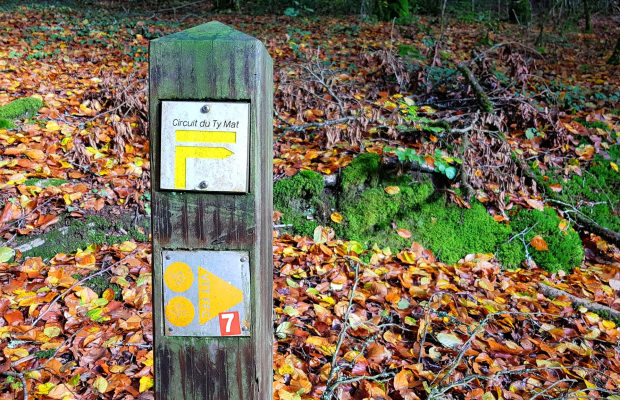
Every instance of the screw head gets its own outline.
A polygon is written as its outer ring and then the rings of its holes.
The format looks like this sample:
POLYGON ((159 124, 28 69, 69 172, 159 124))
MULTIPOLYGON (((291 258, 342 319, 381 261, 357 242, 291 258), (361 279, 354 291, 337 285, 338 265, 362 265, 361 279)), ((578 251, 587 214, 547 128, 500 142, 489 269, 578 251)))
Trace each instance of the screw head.
POLYGON ((208 185, 206 181, 201 181, 199 184, 199 188, 202 189, 206 189, 208 185))
POLYGON ((202 112, 200 113, 205 113, 205 114, 209 112, 210 110, 210 106, 206 104, 202 106, 200 110, 202 112))
POLYGON ((241 256, 240 262, 247 262, 248 260, 249 259, 245 256, 243 256, 242 258, 241 256))

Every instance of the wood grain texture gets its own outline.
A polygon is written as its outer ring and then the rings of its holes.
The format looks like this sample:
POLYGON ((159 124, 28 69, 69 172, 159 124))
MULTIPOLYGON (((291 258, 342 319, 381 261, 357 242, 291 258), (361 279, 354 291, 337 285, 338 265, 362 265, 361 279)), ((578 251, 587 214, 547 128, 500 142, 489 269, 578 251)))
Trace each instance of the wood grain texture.
POLYGON ((211 22, 150 42, 150 122, 152 185, 154 353, 155 357, 155 399, 232 399, 247 400, 272 399, 272 204, 272 107, 273 69, 271 59, 260 41, 217 22, 211 22), (223 194, 162 191, 159 186, 159 170, 161 104, 162 100, 245 101, 250 102, 249 190, 248 194, 223 194), (250 292, 252 307, 251 336, 246 338, 236 337, 215 338, 171 337, 164 336, 164 318, 162 296, 162 249, 217 250, 247 250, 250 254, 250 292))

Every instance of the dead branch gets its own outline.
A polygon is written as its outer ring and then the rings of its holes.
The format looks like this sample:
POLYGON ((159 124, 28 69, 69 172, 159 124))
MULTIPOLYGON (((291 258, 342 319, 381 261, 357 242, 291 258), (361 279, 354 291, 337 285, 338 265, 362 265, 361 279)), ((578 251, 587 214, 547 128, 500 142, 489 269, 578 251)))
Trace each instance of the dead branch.
POLYGON ((331 120, 322 121, 324 122, 311 123, 300 125, 293 125, 281 127, 275 127, 282 129, 286 132, 288 131, 299 132, 304 131, 311 128, 319 128, 327 126, 346 123, 356 119, 356 117, 352 116, 345 117, 331 120))
POLYGON ((490 113, 493 111, 493 104, 473 73, 464 61, 463 62, 458 64, 457 68, 471 85, 475 95, 478 104, 483 111, 490 113))
POLYGON ((568 293, 560 289, 555 288, 547 284, 543 283, 539 283, 538 286, 541 292, 547 297, 556 298, 561 296, 565 296, 575 305, 584 307, 591 311, 598 312, 607 313, 612 319, 620 320, 620 311, 613 309, 610 307, 584 299, 568 293))

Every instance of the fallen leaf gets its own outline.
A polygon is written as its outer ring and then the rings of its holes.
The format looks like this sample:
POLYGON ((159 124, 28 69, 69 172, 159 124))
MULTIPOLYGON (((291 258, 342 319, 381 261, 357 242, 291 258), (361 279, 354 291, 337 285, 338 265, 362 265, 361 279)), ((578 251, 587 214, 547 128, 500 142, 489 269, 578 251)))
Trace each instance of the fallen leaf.
POLYGON ((525 199, 526 203, 531 207, 535 209, 540 211, 544 211, 544 204, 542 201, 528 198, 529 199, 525 199))
POLYGON ((333 212, 330 216, 331 220, 336 223, 341 223, 343 218, 341 214, 337 212, 333 212))
POLYGON ((126 242, 121 243, 119 247, 120 250, 124 252, 130 252, 136 249, 137 248, 137 244, 133 242, 129 241, 124 241, 126 242))
POLYGON ((400 188, 397 186, 389 186, 384 189, 386 193, 391 194, 389 195, 394 195, 400 193, 400 188))
POLYGON ((407 239, 411 238, 412 234, 406 229, 398 229, 397 232, 398 235, 405 239, 407 239))
POLYGON ((441 332, 437 334, 437 339, 442 345, 443 346, 448 348, 453 349, 463 344, 463 341, 457 336, 453 334, 441 332))
POLYGON ((144 376, 140 378, 139 388, 139 392, 141 393, 153 387, 154 381, 152 376, 144 376))
POLYGON ((0 247, 0 263, 5 263, 10 261, 15 255, 15 251, 12 249, 8 247, 0 247))
POLYGON ((548 246, 546 242, 542 237, 541 235, 537 235, 530 240, 530 244, 537 250, 542 251, 546 251, 548 250, 548 246))
POLYGON ((92 385, 97 391, 101 394, 105 393, 108 387, 108 383, 106 379, 102 376, 98 376, 94 381, 92 385))

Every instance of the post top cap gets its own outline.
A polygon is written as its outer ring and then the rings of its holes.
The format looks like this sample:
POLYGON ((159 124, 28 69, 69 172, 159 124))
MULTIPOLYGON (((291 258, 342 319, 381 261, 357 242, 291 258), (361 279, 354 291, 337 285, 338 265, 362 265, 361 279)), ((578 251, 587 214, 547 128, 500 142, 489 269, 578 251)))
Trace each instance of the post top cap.
POLYGON ((216 41, 220 40, 225 41, 258 41, 258 39, 236 30, 218 21, 210 21, 210 22, 203 24, 178 32, 155 39, 152 41, 216 41))

